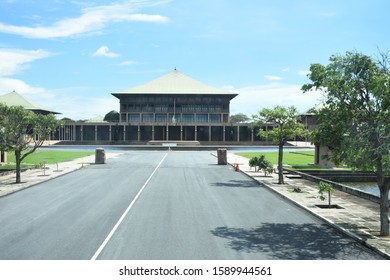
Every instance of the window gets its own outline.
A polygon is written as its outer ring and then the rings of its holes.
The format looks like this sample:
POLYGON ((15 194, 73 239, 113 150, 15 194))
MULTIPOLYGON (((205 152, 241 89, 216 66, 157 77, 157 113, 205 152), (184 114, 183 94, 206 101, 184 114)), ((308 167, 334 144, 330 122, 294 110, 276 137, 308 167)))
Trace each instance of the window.
POLYGON ((196 122, 199 123, 208 123, 208 115, 206 114, 197 114, 196 117, 196 122))
POLYGON ((169 114, 168 117, 168 123, 181 123, 181 115, 179 114, 169 114))
POLYGON ((155 112, 168 112, 168 107, 170 106, 166 105, 156 105, 155 108, 155 112))
POLYGON ((166 123, 167 121, 167 115, 165 114, 156 114, 156 122, 159 123, 166 123))
POLYGON ((142 118, 142 122, 145 123, 153 123, 154 121, 154 115, 152 114, 143 114, 142 118))
POLYGON ((192 114, 183 114, 182 117, 182 122, 185 123, 194 123, 194 115, 192 114))
POLYGON ((221 115, 217 114, 211 114, 210 117, 210 122, 213 123, 221 123, 221 115))
POLYGON ((121 104, 121 111, 123 112, 127 111, 127 104, 121 104))
POLYGON ((140 115, 138 114, 129 114, 128 121, 131 123, 139 123, 140 121, 140 115))

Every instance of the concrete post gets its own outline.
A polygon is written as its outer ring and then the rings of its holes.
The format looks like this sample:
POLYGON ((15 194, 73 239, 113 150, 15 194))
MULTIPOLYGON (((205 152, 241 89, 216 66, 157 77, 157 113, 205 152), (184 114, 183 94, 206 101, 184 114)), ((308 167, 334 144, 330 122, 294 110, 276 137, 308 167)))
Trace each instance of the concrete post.
POLYGON ((227 165, 227 149, 221 148, 220 147, 217 151, 218 165, 227 165))
POLYGON ((106 163, 106 159, 105 150, 102 148, 97 148, 95 151, 95 164, 104 164, 106 163))

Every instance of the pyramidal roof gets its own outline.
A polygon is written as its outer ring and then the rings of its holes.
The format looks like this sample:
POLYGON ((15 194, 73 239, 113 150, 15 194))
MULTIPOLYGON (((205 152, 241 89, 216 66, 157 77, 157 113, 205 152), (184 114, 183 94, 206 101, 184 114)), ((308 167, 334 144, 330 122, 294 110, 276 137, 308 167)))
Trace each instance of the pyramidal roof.
POLYGON ((112 93, 113 95, 132 94, 222 94, 236 96, 237 94, 231 92, 226 90, 210 86, 196 80, 188 76, 183 74, 175 69, 175 70, 165 75, 155 79, 145 84, 134 87, 123 91, 112 93))
POLYGON ((50 109, 27 99, 18 93, 14 91, 7 94, 1 95, 0 98, 0 103, 2 103, 8 106, 22 106, 24 109, 33 111, 38 113, 47 114, 60 114, 57 112, 55 112, 50 109))

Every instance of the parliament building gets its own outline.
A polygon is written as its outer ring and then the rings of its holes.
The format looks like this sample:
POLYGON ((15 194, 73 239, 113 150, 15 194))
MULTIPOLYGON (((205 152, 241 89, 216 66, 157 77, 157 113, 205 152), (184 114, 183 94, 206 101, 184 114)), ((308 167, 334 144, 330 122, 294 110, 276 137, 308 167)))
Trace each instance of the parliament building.
POLYGON ((113 96, 119 99, 119 108, 120 118, 118 123, 98 122, 94 123, 86 122, 67 122, 59 132, 58 139, 73 142, 93 142, 117 144, 148 144, 166 141, 195 141, 202 144, 225 143, 233 144, 244 143, 250 144, 258 140, 256 131, 247 124, 235 124, 229 122, 230 102, 237 94, 226 90, 213 87, 198 81, 176 70, 171 72, 144 84, 121 91, 113 92, 113 96))

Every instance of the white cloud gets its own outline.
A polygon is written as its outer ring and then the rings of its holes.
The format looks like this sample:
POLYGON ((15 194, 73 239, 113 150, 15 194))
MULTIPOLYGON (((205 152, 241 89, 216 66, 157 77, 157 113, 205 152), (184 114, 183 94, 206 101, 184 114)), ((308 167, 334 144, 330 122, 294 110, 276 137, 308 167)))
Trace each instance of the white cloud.
POLYGON ((311 73, 310 71, 300 70, 299 72, 298 70, 298 75, 307 77, 307 75, 311 73))
POLYGON ((282 77, 270 75, 266 75, 264 76, 267 80, 272 81, 278 81, 283 79, 282 77))
POLYGON ((92 55, 95 56, 101 56, 111 58, 115 58, 120 56, 119 54, 112 52, 110 52, 108 47, 106 46, 102 46, 92 55))
POLYGON ((32 86, 21 80, 17 79, 10 78, 0 77, 0 94, 5 94, 15 90, 17 92, 24 95, 25 94, 32 95, 41 94, 41 95, 45 93, 46 92, 44 88, 32 86))
POLYGON ((30 85, 21 80, 8 78, 4 78, 0 77, 0 95, 6 94, 14 90, 30 100, 57 112, 61 113, 58 118, 68 117, 74 120, 83 120, 90 119, 99 115, 104 115, 110 111, 113 110, 119 111, 119 102, 117 98, 107 94, 101 95, 106 97, 96 97, 97 89, 82 87, 77 87, 58 89, 47 89, 30 85), (88 107, 84 105, 88 103, 88 107))
POLYGON ((117 19, 120 19, 130 21, 153 22, 158 23, 164 23, 168 21, 168 18, 164 16, 158 15, 139 14, 131 14, 129 15, 125 15, 117 19))
POLYGON ((0 23, 0 32, 18 35, 30 38, 44 39, 70 37, 80 35, 98 32, 105 28, 108 24, 113 22, 132 21, 152 22, 159 23, 164 23, 168 21, 167 17, 159 15, 138 14, 134 13, 139 8, 147 5, 148 1, 138 2, 140 1, 129 1, 121 4, 117 4, 98 6, 91 8, 83 8, 80 16, 75 18, 68 18, 57 21, 50 26, 37 26, 33 27, 25 26, 19 26, 0 23))
MULTIPOLYGON (((60 106, 57 110, 62 113, 61 118, 65 117, 69 118, 73 120, 88 120, 97 116, 103 116, 112 110, 119 111, 119 101, 112 97, 108 97, 106 98, 77 98, 73 99, 65 98, 61 101, 67 102, 60 106), (90 104, 86 107, 85 104, 90 104)), ((59 106, 53 105, 53 106, 49 108, 55 108, 59 106)))
POLYGON ((299 112, 304 112, 313 107, 321 102, 321 93, 317 92, 302 93, 301 89, 301 85, 296 85, 280 83, 270 83, 270 84, 250 86, 242 88, 237 88, 231 91, 239 94, 231 102, 231 114, 239 113, 243 113, 249 116, 256 113, 263 108, 272 108, 277 105, 286 106, 295 106, 299 112))
POLYGON ((62 114, 60 118, 66 117, 75 120, 87 120, 100 115, 104 115, 113 110, 119 111, 119 100, 109 94, 101 94, 102 98, 96 96, 97 89, 86 87, 73 87, 69 88, 56 89, 49 91, 53 94, 53 98, 47 100, 45 105, 62 114), (88 103, 88 107, 84 105, 88 103))
POLYGON ((120 63, 121 66, 132 65, 137 64, 137 62, 135 61, 128 60, 130 61, 124 61, 120 63))
POLYGON ((36 50, 31 50, 9 49, 0 49, 0 75, 6 76, 9 75, 13 75, 18 73, 29 66, 28 63, 38 59, 42 59, 50 56, 51 54, 48 52, 40 49, 36 50))

